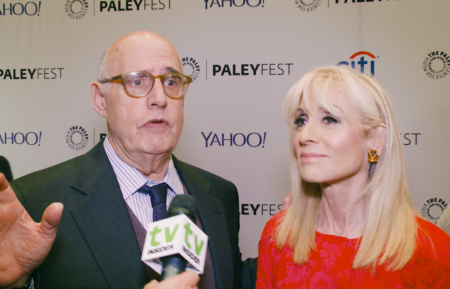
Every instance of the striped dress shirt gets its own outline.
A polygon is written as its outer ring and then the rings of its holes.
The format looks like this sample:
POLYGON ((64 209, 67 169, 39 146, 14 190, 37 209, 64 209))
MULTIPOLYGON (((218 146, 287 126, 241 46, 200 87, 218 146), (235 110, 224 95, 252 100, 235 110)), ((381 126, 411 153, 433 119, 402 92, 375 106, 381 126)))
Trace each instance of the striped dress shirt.
POLYGON ((184 193, 183 186, 173 163, 172 157, 170 157, 169 165, 166 174, 161 182, 147 179, 140 171, 124 162, 116 153, 109 142, 108 137, 107 136, 103 144, 103 145, 109 160, 112 166, 119 184, 124 199, 130 208, 146 230, 148 226, 153 220, 153 211, 150 196, 149 194, 141 193, 136 191, 145 184, 151 187, 164 182, 168 184, 167 199, 166 208, 168 208, 175 195, 184 193))

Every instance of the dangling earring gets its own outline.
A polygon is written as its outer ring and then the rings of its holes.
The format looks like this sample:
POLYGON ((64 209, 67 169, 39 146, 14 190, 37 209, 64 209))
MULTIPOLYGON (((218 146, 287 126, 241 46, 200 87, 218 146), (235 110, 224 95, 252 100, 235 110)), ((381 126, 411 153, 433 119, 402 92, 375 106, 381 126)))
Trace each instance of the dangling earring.
POLYGON ((378 160, 378 152, 376 150, 372 149, 370 151, 369 149, 368 157, 368 161, 371 163, 376 163, 378 160))

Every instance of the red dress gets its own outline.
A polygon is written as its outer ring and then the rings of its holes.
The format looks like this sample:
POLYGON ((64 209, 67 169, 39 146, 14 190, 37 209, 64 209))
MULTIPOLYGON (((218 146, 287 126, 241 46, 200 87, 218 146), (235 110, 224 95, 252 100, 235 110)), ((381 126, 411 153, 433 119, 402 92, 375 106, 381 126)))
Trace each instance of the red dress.
POLYGON ((352 269, 352 262, 356 253, 357 239, 348 239, 344 237, 323 234, 316 232, 315 240, 318 251, 311 251, 310 258, 306 264, 298 265, 293 262, 293 249, 286 245, 281 250, 277 249, 273 236, 275 235, 276 225, 286 214, 285 210, 272 217, 266 225, 259 243, 259 250, 256 289, 271 288, 322 289, 341 288, 399 288, 450 288, 450 236, 436 226, 424 220, 417 218, 418 223, 427 233, 433 242, 435 250, 433 250, 430 241, 419 231, 418 248, 412 258, 403 269, 396 271, 388 271, 382 266, 377 267, 375 275, 371 275, 371 269, 352 269))

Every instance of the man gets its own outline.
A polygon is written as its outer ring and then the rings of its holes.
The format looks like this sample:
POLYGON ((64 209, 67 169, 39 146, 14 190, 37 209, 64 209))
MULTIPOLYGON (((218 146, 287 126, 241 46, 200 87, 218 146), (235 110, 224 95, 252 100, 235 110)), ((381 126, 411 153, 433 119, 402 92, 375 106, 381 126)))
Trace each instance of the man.
POLYGON ((0 173, 3 173, 8 181, 12 181, 13 178, 10 165, 8 161, 5 157, 1 156, 0 157, 0 173))
MULTIPOLYGON (((142 31, 129 34, 119 39, 107 49, 99 68, 99 80, 92 83, 91 87, 94 109, 107 120, 108 137, 86 154, 45 170, 20 178, 11 184, 12 190, 0 176, 0 287, 13 288, 32 280, 37 288, 141 288, 154 277, 154 272, 142 263, 141 258, 143 228, 157 216, 162 207, 153 207, 156 202, 154 191, 163 188, 166 207, 175 194, 190 193, 197 201, 199 224, 209 237, 205 274, 201 276, 199 288, 240 288, 241 255, 238 245, 239 219, 237 190, 233 184, 214 175, 177 160, 171 153, 177 144, 183 125, 184 94, 190 79, 180 73, 182 69, 180 59, 175 49, 169 41, 154 33, 142 31), (32 222, 40 220, 41 216, 43 221, 39 224, 32 222), (20 202, 15 198, 12 188, 20 202)), ((154 283, 146 286, 158 286, 154 283)))

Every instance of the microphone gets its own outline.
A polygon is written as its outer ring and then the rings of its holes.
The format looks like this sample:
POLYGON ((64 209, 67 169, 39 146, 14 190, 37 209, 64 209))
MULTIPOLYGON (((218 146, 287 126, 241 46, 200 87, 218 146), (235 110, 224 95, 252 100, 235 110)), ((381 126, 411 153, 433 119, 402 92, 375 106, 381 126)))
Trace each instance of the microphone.
MULTIPOLYGON (((196 223, 196 214, 197 212, 195 200, 192 196, 188 195, 176 195, 170 205, 165 219, 184 214, 193 222, 196 223)), ((163 269, 161 276, 161 281, 169 278, 179 274, 186 270, 186 265, 187 261, 179 254, 169 256, 160 258, 162 263, 163 269)))
POLYGON ((206 255, 208 237, 204 233, 195 223, 197 213, 195 199, 189 195, 177 195, 172 201, 167 214, 166 218, 150 224, 148 228, 141 259, 156 272, 161 274, 161 280, 166 279, 179 274, 187 269, 193 271, 198 274, 202 274, 203 272, 206 255))
POLYGON ((192 222, 196 222, 196 217, 197 213, 196 202, 194 198, 190 195, 182 194, 184 195, 179 195, 175 196, 170 205, 166 216, 165 219, 175 216, 183 214, 187 216, 192 222))

